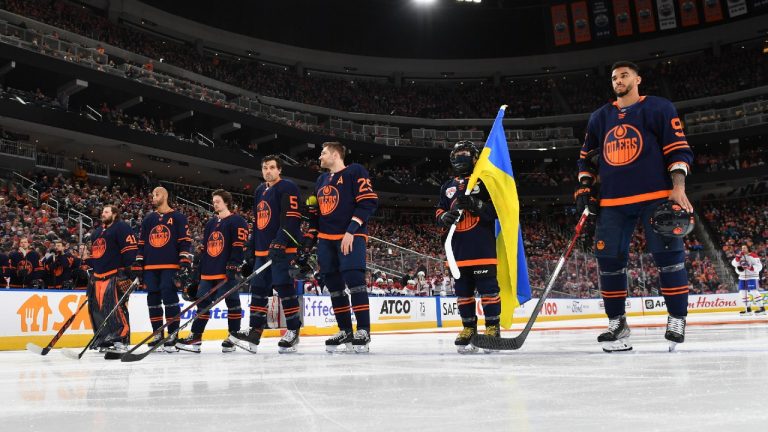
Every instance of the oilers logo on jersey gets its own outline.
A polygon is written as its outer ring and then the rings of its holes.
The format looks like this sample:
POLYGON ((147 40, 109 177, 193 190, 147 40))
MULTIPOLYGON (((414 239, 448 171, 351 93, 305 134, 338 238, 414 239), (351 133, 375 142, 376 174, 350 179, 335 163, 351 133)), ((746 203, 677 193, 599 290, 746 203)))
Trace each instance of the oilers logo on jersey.
POLYGON ((603 145, 603 152, 604 160, 609 164, 613 166, 621 166, 630 164, 636 160, 642 152, 643 146, 643 140, 642 135, 636 127, 628 124, 620 124, 609 130, 605 137, 603 145))

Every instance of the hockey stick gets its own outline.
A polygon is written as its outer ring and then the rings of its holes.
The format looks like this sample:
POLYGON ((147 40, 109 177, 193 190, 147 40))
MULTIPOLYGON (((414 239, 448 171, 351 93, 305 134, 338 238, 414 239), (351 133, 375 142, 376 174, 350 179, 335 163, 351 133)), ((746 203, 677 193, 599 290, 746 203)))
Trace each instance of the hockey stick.
POLYGON ((51 340, 45 348, 42 348, 37 345, 30 342, 26 345, 26 349, 31 352, 44 356, 48 354, 48 353, 71 325, 76 317, 83 308, 87 303, 88 301, 87 297, 84 302, 80 305, 76 311, 62 326, 55 336, 51 340))
POLYGON ((79 354, 75 354, 74 351, 68 350, 61 350, 62 354, 78 361, 91 346, 107 325, 108 321, 123 303, 127 300, 129 296, 139 284, 139 279, 137 276, 128 288, 118 301, 114 308, 110 312, 96 331, 94 335, 79 354))
MULTIPOLYGON (((134 354, 135 350, 157 335, 162 334, 163 330, 169 326, 170 322, 164 324, 130 350, 119 357, 122 362, 133 362, 142 360, 169 340, 175 338, 178 333, 184 329, 196 319, 191 318, 185 322, 175 331, 160 340, 148 350, 139 354, 134 354)), ((272 264, 272 260, 269 260, 243 280, 231 288, 225 293, 217 298, 209 305, 197 311, 197 315, 205 314, 223 299, 240 289, 240 287, 249 282, 256 276, 262 272, 272 264)), ((208 293, 196 300, 178 314, 181 316, 202 301, 218 291, 219 287, 227 281, 225 280, 213 287, 208 293)))
MULTIPOLYGON (((458 223, 462 216, 463 210, 459 209, 459 216, 456 222, 453 223, 449 229, 444 245, 444 247, 446 254, 446 260, 448 264, 451 274, 454 279, 460 279, 461 276, 460 271, 454 256, 451 243, 454 234, 458 223)), ((471 190, 467 189, 465 195, 470 195, 471 190)))
POLYGON ((575 232, 566 250, 561 256, 554 271, 551 276, 545 289, 537 303, 523 331, 517 336, 513 338, 503 338, 477 334, 472 337, 471 342, 474 346, 485 349, 494 350, 516 350, 521 348, 532 328, 544 304, 547 297, 554 286, 556 280, 566 261, 570 255, 579 237, 587 219, 590 214, 588 209, 585 209, 576 225, 575 232))

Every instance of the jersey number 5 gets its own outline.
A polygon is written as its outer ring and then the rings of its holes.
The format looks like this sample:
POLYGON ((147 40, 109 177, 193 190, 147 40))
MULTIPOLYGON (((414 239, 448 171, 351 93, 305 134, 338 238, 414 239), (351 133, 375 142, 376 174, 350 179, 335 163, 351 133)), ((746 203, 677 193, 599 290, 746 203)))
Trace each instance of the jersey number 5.
POLYGON ((237 236, 238 240, 244 241, 244 242, 248 240, 248 230, 243 228, 238 228, 237 232, 237 236))

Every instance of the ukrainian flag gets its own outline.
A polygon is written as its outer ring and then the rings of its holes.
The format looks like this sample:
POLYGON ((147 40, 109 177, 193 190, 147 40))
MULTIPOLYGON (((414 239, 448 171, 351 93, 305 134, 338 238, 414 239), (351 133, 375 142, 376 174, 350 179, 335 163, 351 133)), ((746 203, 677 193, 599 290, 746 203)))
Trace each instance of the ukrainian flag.
POLYGON ((468 182, 467 189, 472 191, 478 180, 482 181, 489 193, 497 214, 496 226, 497 276, 499 284, 502 310, 500 324, 505 328, 511 327, 514 309, 532 298, 519 218, 520 207, 507 144, 502 123, 506 105, 502 105, 498 113, 488 138, 468 182))

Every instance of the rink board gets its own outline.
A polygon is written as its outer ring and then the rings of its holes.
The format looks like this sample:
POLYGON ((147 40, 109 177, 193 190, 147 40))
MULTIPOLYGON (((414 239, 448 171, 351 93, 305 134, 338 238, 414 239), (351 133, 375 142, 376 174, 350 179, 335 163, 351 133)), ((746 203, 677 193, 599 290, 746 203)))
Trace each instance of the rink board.
MULTIPOLYGON (((0 350, 23 349, 29 341, 44 347, 85 299, 84 291, 20 290, 2 290, 0 294, 0 350)), ((372 332, 425 329, 462 326, 455 297, 370 297, 372 332)), ((547 299, 537 320, 546 321, 601 318, 605 316, 602 299, 547 299)), ((330 300, 328 296, 304 296, 304 325, 302 335, 331 335, 337 330, 330 300)), ((739 311, 742 303, 737 293, 713 295, 692 295, 689 299, 690 313, 739 311)), ((132 330, 132 343, 138 342, 151 333, 145 293, 134 293, 129 304, 129 313, 132 330)), ((58 343, 58 347, 71 347, 84 346, 94 333, 85 307, 58 343)), ((660 297, 627 298, 627 313, 631 316, 666 314, 664 299, 660 297)), ((205 339, 223 339, 227 333, 227 308, 222 304, 210 311, 211 318, 206 328, 205 339)), ((533 299, 515 310, 514 324, 527 322, 538 300, 533 299)), ((274 297, 270 309, 270 321, 284 325, 279 315, 279 302, 274 297)), ((246 315, 251 296, 243 293, 240 300, 246 315)), ((265 330, 265 337, 280 336, 280 329, 265 330)), ((480 323, 483 324, 483 312, 478 300, 476 309, 480 323)), ((193 311, 182 315, 182 322, 193 317, 193 311)), ((244 329, 248 324, 248 318, 240 322, 244 329)), ((182 309, 189 303, 182 302, 182 309)))

